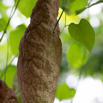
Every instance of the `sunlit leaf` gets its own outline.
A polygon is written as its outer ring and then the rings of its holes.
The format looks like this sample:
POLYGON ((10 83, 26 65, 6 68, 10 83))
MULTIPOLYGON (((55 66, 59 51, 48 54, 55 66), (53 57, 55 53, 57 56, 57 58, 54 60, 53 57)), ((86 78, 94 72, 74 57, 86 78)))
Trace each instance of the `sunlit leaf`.
POLYGON ((7 16, 6 14, 6 10, 10 7, 6 7, 1 1, 0 3, 0 13, 2 16, 3 17, 7 16))
POLYGON ((5 44, 0 45, 0 68, 1 70, 5 68, 7 60, 8 58, 8 62, 11 60, 12 54, 10 50, 7 46, 8 46, 7 43, 3 43, 5 44), (7 48, 8 48, 8 49, 7 50, 7 48), (8 54, 7 55, 7 53, 8 53, 8 54), (8 56, 8 57, 7 58, 7 56, 8 56))
POLYGON ((71 88, 70 91, 70 98, 73 98, 76 92, 77 91, 73 88, 71 88))
POLYGON ((76 11, 76 15, 80 14, 81 13, 85 10, 86 10, 86 7, 82 9, 76 11))
POLYGON ((70 5, 70 10, 71 8, 72 13, 75 13, 75 11, 83 8, 87 6, 88 0, 74 0, 76 1, 71 4, 73 5, 70 5))
POLYGON ((86 64, 87 58, 88 60, 88 55, 87 51, 84 47, 77 43, 73 43, 75 44, 70 45, 69 50, 67 54, 67 59, 71 66, 76 69, 80 69, 78 68, 81 67, 85 62, 86 64))
POLYGON ((10 48, 13 54, 16 55, 19 51, 18 52, 19 45, 21 38, 24 34, 26 27, 26 26, 22 24, 23 25, 19 25, 13 32, 12 30, 9 37, 10 47, 10 48))
POLYGON ((0 69, 4 69, 6 65, 7 57, 7 52, 9 53, 8 58, 8 62, 11 58, 12 54, 10 50, 8 51, 7 50, 7 43, 6 43, 2 45, 0 45, 0 69))
POLYGON ((68 14, 72 13, 71 12, 70 8, 68 7, 73 4, 74 1, 77 1, 75 0, 59 0, 59 4, 60 8, 61 8, 68 14))
POLYGON ((1 45, 0 48, 0 69, 3 69, 4 68, 6 63, 6 58, 7 54, 6 51, 7 53, 6 44, 3 45, 1 45))
POLYGON ((22 14, 26 16, 27 18, 30 17, 31 13, 32 13, 32 9, 33 9, 37 1, 38 0, 20 0, 20 2, 18 8, 22 14))
POLYGON ((68 6, 69 5, 71 4, 75 1, 77 0, 59 0, 59 6, 63 9, 64 8, 65 10, 68 6))
POLYGON ((88 8, 89 8, 100 3, 103 3, 103 0, 100 0, 86 7, 79 10, 76 10, 76 15, 80 14, 81 13, 88 8))
POLYGON ((95 35, 94 31, 92 27, 88 21, 84 19, 81 19, 80 23, 78 24, 71 23, 69 26, 69 32, 72 38, 77 41, 84 45, 89 51, 90 53, 92 49, 95 41, 95 35))
POLYGON ((71 39, 70 35, 63 33, 64 34, 60 35, 61 40, 63 44, 66 43, 70 42, 69 41, 67 41, 71 39))
MULTIPOLYGON (((74 15, 67 15, 66 13, 66 16, 64 11, 60 20, 60 22, 64 23, 62 25, 64 26, 66 22, 66 26, 67 25, 73 22, 75 23, 79 23, 79 22, 81 18, 79 16, 72 14, 74 15)), ((62 11, 59 7, 58 17, 60 17, 60 16, 62 12, 62 11)))
POLYGON ((75 93, 75 89, 70 89, 68 85, 65 83, 63 84, 62 84, 58 87, 56 92, 56 96, 60 101, 64 99, 68 99, 74 97, 75 93))
MULTIPOLYGON (((6 83, 11 89, 13 86, 13 82, 14 76, 17 71, 17 67, 12 65, 11 66, 10 65, 8 69, 7 67, 6 76, 6 83)), ((5 74, 4 74, 2 78, 2 80, 4 80, 5 74)), ((4 73, 4 70, 3 71, 4 73)))
POLYGON ((0 32, 4 30, 6 26, 6 22, 2 17, 0 20, 0 32))
POLYGON ((81 11, 81 9, 85 8, 88 4, 88 0, 59 0, 60 6, 60 8, 64 9, 65 12, 70 15, 71 14, 75 14, 76 11, 79 10, 78 13, 80 13, 84 10, 81 11), (67 2, 66 3, 66 1, 67 1, 67 2))

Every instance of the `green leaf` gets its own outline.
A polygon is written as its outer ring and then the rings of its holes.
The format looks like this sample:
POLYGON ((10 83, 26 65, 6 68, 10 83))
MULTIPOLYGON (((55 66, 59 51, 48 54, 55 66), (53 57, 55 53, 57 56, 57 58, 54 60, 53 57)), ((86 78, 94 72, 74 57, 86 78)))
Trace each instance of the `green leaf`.
POLYGON ((79 10, 76 11, 76 15, 80 14, 81 13, 85 10, 87 9, 85 8, 87 7, 83 8, 79 10))
POLYGON ((70 10, 69 5, 72 5, 73 2, 77 0, 59 0, 59 7, 63 9, 64 9, 64 11, 68 14, 70 14, 71 11, 70 10))
POLYGON ((86 49, 78 43, 72 43, 74 44, 70 45, 67 55, 67 59, 70 64, 73 68, 78 69, 85 63, 87 62, 88 58, 88 53, 86 49))
POLYGON ((18 6, 18 8, 22 14, 26 16, 27 18, 30 17, 31 13, 32 13, 32 9, 33 9, 37 1, 38 0, 20 0, 20 2, 18 6))
POLYGON ((26 27, 26 26, 22 24, 18 26, 17 27, 14 31, 10 32, 9 40, 10 44, 10 48, 13 54, 16 55, 19 51, 18 52, 19 45, 21 38, 24 34, 26 27))
POLYGON ((80 14, 81 13, 88 8, 89 8, 100 3, 103 3, 103 0, 101 0, 97 1, 97 2, 90 5, 86 7, 79 10, 76 10, 76 15, 80 14))
POLYGON ((70 98, 73 98, 76 92, 77 91, 73 88, 71 88, 70 91, 70 98))
POLYGON ((60 35, 60 36, 62 43, 62 44, 69 43, 69 40, 71 40, 71 36, 67 34, 63 33, 60 35))
POLYGON ((0 2, 0 14, 1 14, 3 18, 7 16, 6 13, 6 12, 9 7, 7 7, 4 5, 2 4, 4 3, 0 2))
POLYGON ((71 9, 72 13, 75 13, 75 11, 83 8, 87 6, 88 2, 88 0, 76 0, 76 1, 72 3, 73 4, 68 7, 71 9))
POLYGON ((2 17, 0 20, 0 32, 4 30, 6 26, 6 22, 2 17))
MULTIPOLYGON (((7 45, 8 47, 7 43, 2 44, 4 45, 0 45, 0 68, 1 70, 4 69, 7 61, 7 52, 9 53, 8 56, 8 62, 10 62, 12 55, 11 51, 9 50, 11 49, 7 49, 7 45), (9 51, 7 51, 7 50, 8 50, 9 51)), ((0 75, 1 75, 1 74, 0 73, 0 75)))
POLYGON ((59 6, 62 8, 64 8, 69 7, 67 6, 71 4, 75 1, 77 0, 59 0, 59 6))
MULTIPOLYGON (((7 54, 7 44, 6 43, 2 45, 0 45, 0 69, 3 69, 4 68, 6 64, 7 54)), ((11 54, 9 50, 9 55, 8 62, 10 60, 12 55, 11 54)))
MULTIPOLYGON (((13 88, 13 82, 14 76, 17 71, 17 67, 12 65, 11 66, 10 65, 8 69, 7 67, 6 76, 6 81, 5 81, 8 86, 8 87, 13 88)), ((3 81, 4 79, 5 73, 2 78, 3 81)), ((4 70, 3 71, 4 73, 4 70)))
POLYGON ((6 61, 7 51, 6 47, 7 45, 5 43, 4 45, 0 45, 0 69, 3 69, 5 67, 6 61))
POLYGON ((56 96, 60 101, 64 99, 68 99, 74 97, 76 91, 74 90, 76 89, 70 89, 68 85, 65 83, 63 84, 62 84, 58 87, 56 92, 56 96))
POLYGON ((95 33, 92 27, 88 21, 84 19, 81 19, 80 23, 78 24, 71 23, 68 28, 70 34, 73 39, 79 42, 85 46, 89 51, 90 53, 92 49, 95 41, 95 33))

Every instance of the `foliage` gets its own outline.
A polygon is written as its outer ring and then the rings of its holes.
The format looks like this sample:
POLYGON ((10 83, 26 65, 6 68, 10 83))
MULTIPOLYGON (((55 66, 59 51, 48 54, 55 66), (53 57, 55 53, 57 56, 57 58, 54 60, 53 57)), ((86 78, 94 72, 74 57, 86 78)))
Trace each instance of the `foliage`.
POLYGON ((79 24, 77 24, 71 23, 69 26, 69 30, 71 37, 82 44, 91 52, 92 49, 95 41, 95 34, 93 29, 87 20, 83 19, 82 18, 79 24))
MULTIPOLYGON (((6 80, 5 81, 7 85, 11 88, 13 88, 13 84, 11 83, 13 83, 14 75, 15 75, 17 71, 17 67, 13 65, 10 65, 8 69, 7 68, 6 76, 6 80)), ((6 71, 5 70, 5 69, 1 71, 1 74, 6 71)), ((4 80, 5 75, 3 75, 2 80, 4 80)))
POLYGON ((89 5, 86 7, 76 11, 76 14, 80 14, 81 13, 88 8, 92 7, 93 6, 103 2, 103 0, 100 0, 95 3, 90 5, 89 5))
POLYGON ((18 52, 19 45, 21 38, 24 34, 26 27, 26 26, 22 24, 18 26, 16 26, 18 27, 14 30, 10 32, 9 40, 10 42, 10 48, 13 54, 16 55, 19 51, 18 52))
POLYGON ((19 4, 18 8, 22 14, 26 16, 27 18, 30 17, 31 13, 32 13, 32 9, 33 9, 37 1, 37 0, 32 1, 32 0, 27 1, 29 0, 21 0, 19 4), (25 9, 26 9, 26 10, 25 11, 25 9))
POLYGON ((71 88, 70 89, 66 83, 64 83, 60 85, 59 86, 57 89, 56 96, 60 101, 64 99, 69 99, 73 97, 74 97, 76 91, 74 90, 76 89, 71 88))
POLYGON ((1 18, 0 21, 0 31, 4 30, 4 29, 6 26, 6 21, 5 20, 1 18))
POLYGON ((65 10, 68 14, 72 14, 73 13, 77 10, 81 9, 87 6, 88 0, 67 0, 67 2, 65 3, 66 0, 59 0, 60 4, 60 7, 65 10), (79 7, 78 5, 79 3, 79 7))
POLYGON ((68 51, 67 56, 68 64, 69 62, 71 66, 76 69, 80 68, 83 64, 85 64, 88 59, 88 54, 85 48, 78 43, 74 43, 72 44, 71 44, 68 51))
MULTIPOLYGON (((102 71, 103 73, 103 48, 102 50, 103 44, 103 32, 102 27, 103 29, 103 23, 102 25, 103 20, 101 16, 103 13, 97 15, 101 25, 96 28, 92 28, 89 22, 87 21, 89 21, 91 17, 89 14, 87 18, 83 19, 76 15, 81 13, 92 6, 96 5, 103 2, 103 0, 98 0, 96 3, 92 4, 87 0, 66 0, 59 0, 60 4, 60 7, 63 11, 63 15, 61 15, 60 21, 60 25, 61 33, 60 37, 62 41, 63 49, 63 57, 61 65, 60 72, 59 80, 62 84, 58 86, 56 96, 61 102, 64 99, 70 99, 74 97, 76 91, 75 89, 71 89, 68 85, 64 83, 68 74, 69 73, 73 73, 71 72, 75 71, 76 75, 80 73, 82 69, 82 75, 86 77, 86 76, 90 76, 95 77, 95 75, 99 75, 100 79, 103 80, 102 71), (62 31, 62 28, 64 28, 64 31, 62 31), (78 23, 79 19, 81 21, 78 23), (63 80, 62 76, 63 77, 65 78, 63 80), (92 53, 88 53, 88 51, 90 52, 92 53), (65 24, 65 25, 62 24, 66 23, 65 24), (67 74, 67 75, 64 74, 68 73, 67 74), (66 24, 68 23, 69 25, 66 24)), ((12 19, 16 9, 14 7, 18 6, 17 5, 18 0, 15 0, 15 4, 12 11, 12 15, 11 16, 7 16, 6 11, 12 7, 8 6, 7 6, 3 4, 2 0, 0 2, 0 37, 7 38, 8 38, 9 42, 7 42, 4 38, 0 44, 0 76, 2 80, 4 80, 6 67, 7 68, 6 75, 6 82, 9 87, 13 88, 13 80, 17 69, 16 65, 12 64, 11 60, 13 61, 15 57, 18 57, 17 52, 18 54, 18 48, 21 37, 24 35, 25 30, 27 26, 21 19, 25 17, 27 21, 27 18, 31 16, 30 15, 34 6, 35 6, 37 0, 31 1, 33 0, 20 0, 19 5, 17 8, 18 11, 20 11, 18 15, 17 14, 18 18, 23 22, 15 28, 14 29, 10 23, 12 19), (3 31, 4 33, 6 35, 3 35, 3 31)), ((21 101, 19 92, 17 95, 19 99, 19 101, 21 101)))

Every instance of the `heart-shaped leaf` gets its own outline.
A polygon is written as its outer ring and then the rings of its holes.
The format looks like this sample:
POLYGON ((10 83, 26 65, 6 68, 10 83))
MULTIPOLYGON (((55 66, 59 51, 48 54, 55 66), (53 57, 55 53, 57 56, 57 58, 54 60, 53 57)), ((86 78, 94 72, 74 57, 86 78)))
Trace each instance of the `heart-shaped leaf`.
POLYGON ((72 24, 70 24, 68 29, 70 34, 73 39, 79 42, 85 46, 89 51, 90 53, 92 49, 95 41, 95 35, 94 31, 92 27, 88 21, 84 19, 81 19, 80 23, 78 24, 70 23, 72 24))
POLYGON ((6 26, 6 22, 2 17, 0 20, 0 32, 4 30, 6 26))
POLYGON ((69 99, 73 97, 74 97, 76 90, 72 88, 70 89, 68 85, 65 83, 62 84, 58 87, 56 92, 56 96, 60 101, 64 99, 69 99))
POLYGON ((70 45, 69 48, 67 55, 67 60, 70 65, 75 69, 78 69, 87 62, 88 58, 88 54, 87 49, 80 44, 78 43, 74 43, 70 45))
MULTIPOLYGON (((13 88, 13 83, 14 75, 15 75, 17 71, 17 67, 13 65, 10 65, 8 69, 7 67, 6 76, 6 80, 5 81, 8 86, 8 87, 13 88)), ((2 80, 4 80, 5 76, 6 75, 3 75, 2 80)), ((4 73, 5 69, 4 69, 1 74, 4 73)))

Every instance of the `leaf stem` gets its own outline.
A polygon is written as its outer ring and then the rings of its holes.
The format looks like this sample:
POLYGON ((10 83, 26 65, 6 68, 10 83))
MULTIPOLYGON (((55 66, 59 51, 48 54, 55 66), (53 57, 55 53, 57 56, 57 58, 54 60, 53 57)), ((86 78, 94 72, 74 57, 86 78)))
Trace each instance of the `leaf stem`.
POLYGON ((9 53, 9 42, 7 37, 7 52, 6 65, 5 71, 4 82, 6 79, 6 74, 8 61, 9 53))
POLYGON ((62 12, 57 22, 56 23, 56 24, 53 30, 53 33, 55 33, 55 30, 59 21, 60 21, 62 15, 64 11, 63 9, 62 12))
POLYGON ((11 20, 14 14, 15 13, 20 1, 21 0, 18 0, 17 5, 15 2, 16 6, 15 5, 13 6, 11 11, 9 19, 6 26, 4 30, 1 38, 0 37, 0 42, 1 42, 5 34, 11 20), (14 6, 16 7, 15 8, 13 14, 12 13, 14 6))
POLYGON ((90 5, 90 4, 89 2, 89 6, 86 7, 76 11, 76 15, 80 14, 81 13, 88 8, 92 7, 93 6, 98 4, 103 3, 103 0, 100 0, 96 2, 90 5))
POLYGON ((0 80, 6 72, 7 70, 10 66, 13 61, 19 54, 18 52, 12 59, 8 65, 6 66, 8 67, 5 67, 3 72, 0 77, 0 80))
MULTIPOLYGON (((61 18, 64 11, 64 9, 63 9, 61 14, 58 20, 55 25, 54 30, 53 28, 53 33, 55 33, 55 30, 61 18)), ((67 1, 67 0, 65 2, 66 5, 67 1)))

